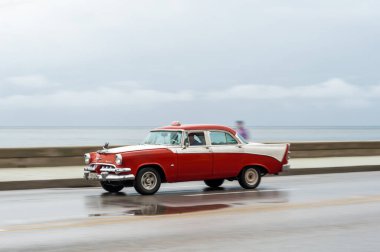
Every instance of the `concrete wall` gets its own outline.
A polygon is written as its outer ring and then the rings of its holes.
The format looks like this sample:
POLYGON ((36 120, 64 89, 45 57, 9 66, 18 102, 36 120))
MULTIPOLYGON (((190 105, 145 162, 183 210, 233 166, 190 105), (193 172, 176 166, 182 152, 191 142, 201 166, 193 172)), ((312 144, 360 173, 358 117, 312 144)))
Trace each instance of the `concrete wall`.
POLYGON ((62 166, 69 166, 84 165, 84 153, 98 150, 101 147, 51 147, 49 148, 0 148, 0 168, 27 167, 39 167, 62 166))
POLYGON ((375 156, 380 155, 380 141, 363 141, 359 142, 300 142, 291 144, 291 158, 303 158, 326 157, 334 157, 357 156, 375 156))
MULTIPOLYGON (((71 166, 84 165, 83 158, 84 153, 98 150, 101 147, 53 147, 49 148, 0 148, 0 168, 25 167, 39 167, 62 166, 71 166)), ((305 142, 291 143, 291 158, 332 157, 357 156, 369 156, 380 155, 380 141, 365 141, 363 142, 305 142)))

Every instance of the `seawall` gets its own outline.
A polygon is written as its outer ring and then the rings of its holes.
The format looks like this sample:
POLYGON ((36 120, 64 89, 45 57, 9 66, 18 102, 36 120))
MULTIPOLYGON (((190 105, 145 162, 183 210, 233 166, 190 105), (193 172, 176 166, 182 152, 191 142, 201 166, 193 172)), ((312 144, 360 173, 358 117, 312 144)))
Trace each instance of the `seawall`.
MULTIPOLYGON (((17 167, 21 168, 26 167, 41 167, 64 166, 73 166, 84 165, 83 157, 84 153, 95 151, 102 147, 96 146, 86 146, 82 147, 54 147, 32 148, 0 148, 0 168, 12 168, 17 167)), ((305 158, 328 157, 339 157, 362 156, 375 156, 380 155, 380 141, 353 141, 351 142, 297 142, 291 143, 291 158, 305 158)))

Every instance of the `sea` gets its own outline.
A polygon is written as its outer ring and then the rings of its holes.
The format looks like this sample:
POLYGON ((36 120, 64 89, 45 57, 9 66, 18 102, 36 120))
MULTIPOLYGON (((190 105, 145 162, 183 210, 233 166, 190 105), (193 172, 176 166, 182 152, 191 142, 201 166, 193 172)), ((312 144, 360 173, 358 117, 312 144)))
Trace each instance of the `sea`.
MULTIPOLYGON (((114 127, 0 127, 0 148, 42 147, 83 146, 103 146, 107 141, 111 146, 120 145, 126 145, 139 144, 144 140, 150 129, 157 127, 153 126, 116 126, 114 127)), ((248 126, 247 128, 250 134, 250 141, 255 142, 304 142, 327 141, 380 141, 380 126, 248 126)))

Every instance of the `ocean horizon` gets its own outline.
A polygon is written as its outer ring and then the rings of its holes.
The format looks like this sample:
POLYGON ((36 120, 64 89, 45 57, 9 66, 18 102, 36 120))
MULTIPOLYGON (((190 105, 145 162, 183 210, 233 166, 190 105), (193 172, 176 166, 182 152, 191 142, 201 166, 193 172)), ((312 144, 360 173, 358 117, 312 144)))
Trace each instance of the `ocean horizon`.
MULTIPOLYGON (((150 130, 159 126, 0 126, 0 148, 37 147, 86 146, 102 146, 106 141, 113 145, 123 145, 140 144, 150 130)), ((255 142, 287 142, 330 141, 376 141, 380 140, 380 126, 246 126, 250 134, 250 141, 255 142)))

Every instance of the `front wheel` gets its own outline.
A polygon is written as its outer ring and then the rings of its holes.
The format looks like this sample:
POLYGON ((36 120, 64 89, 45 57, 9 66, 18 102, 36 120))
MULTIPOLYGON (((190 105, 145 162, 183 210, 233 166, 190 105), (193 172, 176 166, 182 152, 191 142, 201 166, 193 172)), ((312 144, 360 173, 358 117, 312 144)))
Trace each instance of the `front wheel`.
POLYGON ((254 189, 260 184, 261 180, 261 176, 259 171, 257 168, 249 167, 247 168, 245 168, 241 173, 238 178, 239 183, 243 188, 248 189, 254 189))
POLYGON ((135 180, 134 187, 137 192, 143 195, 151 195, 157 192, 160 187, 161 183, 161 177, 159 173, 156 169, 149 167, 145 167, 147 168, 143 168, 139 171, 135 180))
POLYGON ((105 190, 111 193, 116 193, 120 191, 124 188, 124 185, 122 184, 109 181, 100 181, 100 183, 104 190, 105 190))
POLYGON ((204 181, 206 185, 212 188, 217 188, 221 186, 223 184, 224 180, 225 179, 215 179, 211 180, 206 180, 204 181))

